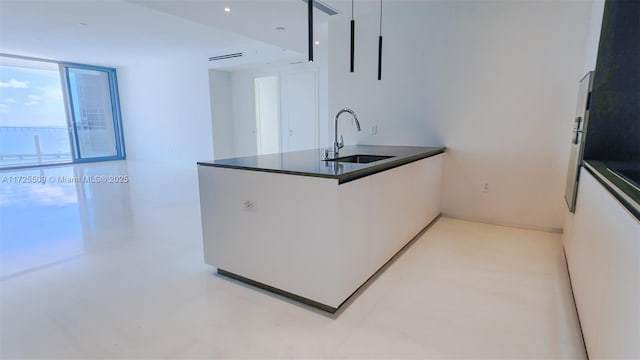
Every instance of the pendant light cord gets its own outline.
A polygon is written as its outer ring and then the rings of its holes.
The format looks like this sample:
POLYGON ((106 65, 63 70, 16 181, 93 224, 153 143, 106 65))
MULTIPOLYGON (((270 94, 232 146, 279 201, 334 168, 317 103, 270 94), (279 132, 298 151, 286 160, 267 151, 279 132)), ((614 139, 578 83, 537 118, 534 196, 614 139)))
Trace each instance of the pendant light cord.
POLYGON ((381 37, 382 33, 382 10, 383 12, 382 7, 382 0, 380 0, 380 17, 379 22, 380 20, 379 31, 380 31, 379 34, 381 37))
POLYGON ((352 15, 351 20, 354 20, 354 0, 352 0, 352 5, 351 3, 352 7, 351 5, 352 15))

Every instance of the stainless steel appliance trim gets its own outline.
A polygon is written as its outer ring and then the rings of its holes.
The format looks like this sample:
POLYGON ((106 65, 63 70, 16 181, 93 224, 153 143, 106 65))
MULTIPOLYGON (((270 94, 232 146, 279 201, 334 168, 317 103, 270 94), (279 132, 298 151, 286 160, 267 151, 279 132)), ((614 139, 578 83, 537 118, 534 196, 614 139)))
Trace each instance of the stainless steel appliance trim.
POLYGON ((637 211, 640 212, 640 205, 610 181, 604 176, 596 169, 589 164, 585 162, 583 166, 591 171, 589 172, 600 181, 605 183, 609 189, 610 189, 623 199, 637 211))

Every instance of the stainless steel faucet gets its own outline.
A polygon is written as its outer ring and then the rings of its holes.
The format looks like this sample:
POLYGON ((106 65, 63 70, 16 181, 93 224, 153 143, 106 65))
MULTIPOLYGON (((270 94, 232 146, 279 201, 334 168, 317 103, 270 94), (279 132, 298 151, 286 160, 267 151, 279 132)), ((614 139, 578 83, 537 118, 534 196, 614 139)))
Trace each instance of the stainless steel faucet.
POLYGON ((339 153, 339 149, 344 146, 343 136, 340 136, 340 140, 338 143, 338 119, 341 114, 346 112, 352 115, 352 116, 355 121, 355 125, 358 131, 361 131, 361 129, 356 113, 352 110, 348 108, 344 108, 337 113, 334 120, 334 132, 333 155, 333 159, 338 158, 339 153))

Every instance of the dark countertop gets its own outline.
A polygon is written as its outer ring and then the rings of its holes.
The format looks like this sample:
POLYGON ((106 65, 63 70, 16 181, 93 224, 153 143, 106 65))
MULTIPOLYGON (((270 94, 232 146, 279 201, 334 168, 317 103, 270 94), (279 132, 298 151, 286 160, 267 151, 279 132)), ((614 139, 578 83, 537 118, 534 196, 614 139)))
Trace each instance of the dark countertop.
POLYGON ((365 164, 327 161, 321 161, 324 157, 324 149, 320 149, 252 156, 198 162, 198 165, 248 170, 337 179, 340 184, 400 166, 409 163, 445 152, 445 147, 392 146, 361 145, 344 146, 340 151, 339 157, 361 154, 372 155, 389 155, 394 157, 365 164))
POLYGON ((584 168, 591 173, 623 206, 640 221, 640 188, 636 178, 637 174, 640 170, 640 162, 634 162, 604 161, 584 160, 584 168))

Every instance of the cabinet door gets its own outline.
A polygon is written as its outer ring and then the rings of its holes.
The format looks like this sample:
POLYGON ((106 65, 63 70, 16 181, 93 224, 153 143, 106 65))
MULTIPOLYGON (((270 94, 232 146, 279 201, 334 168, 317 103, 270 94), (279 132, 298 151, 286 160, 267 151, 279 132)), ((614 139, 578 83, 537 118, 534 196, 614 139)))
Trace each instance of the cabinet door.
POLYGON ((336 238, 327 236, 326 226, 335 222, 337 180, 253 171, 199 166, 200 198, 204 241, 205 263, 262 283, 332 306, 336 298, 330 290, 335 279, 325 269, 338 251, 336 238))
POLYGON ((640 225, 592 175, 583 169, 580 175, 581 182, 578 194, 571 245, 571 254, 567 257, 574 295, 586 347, 590 358, 640 358, 640 301, 640 225))
POLYGON ((369 230, 370 178, 366 177, 341 185, 334 179, 330 179, 202 166, 198 166, 205 259, 207 264, 336 308, 367 279, 367 245, 369 230))
POLYGON ((441 176, 442 154, 372 175, 371 217, 370 271, 375 271, 387 261, 440 213, 441 176))

